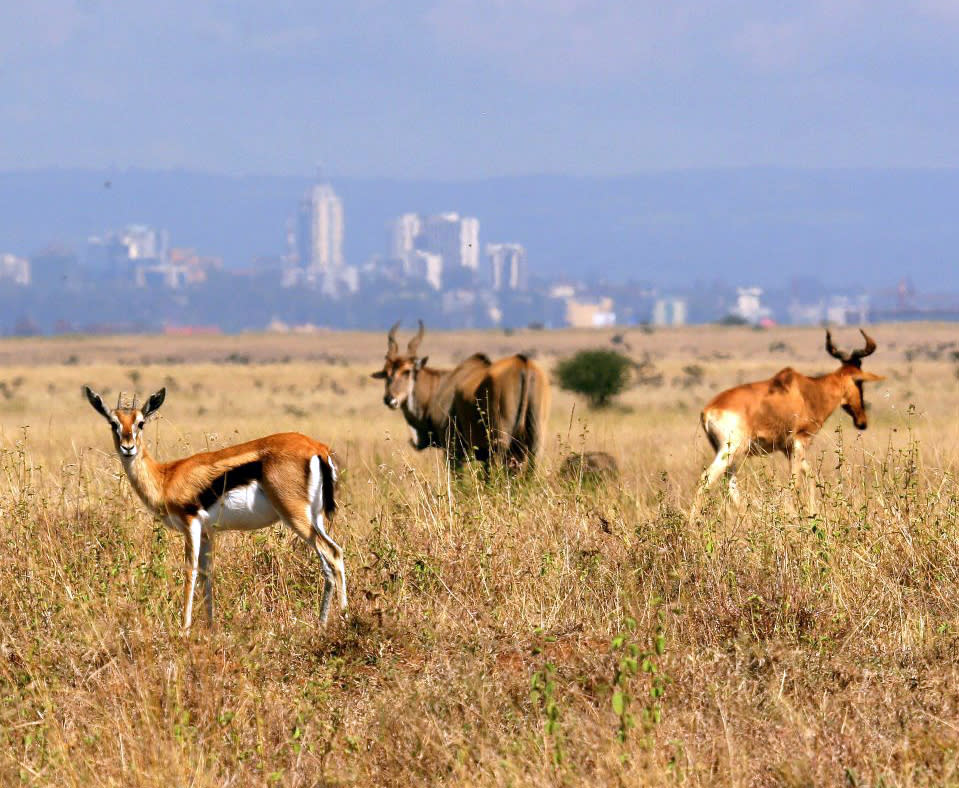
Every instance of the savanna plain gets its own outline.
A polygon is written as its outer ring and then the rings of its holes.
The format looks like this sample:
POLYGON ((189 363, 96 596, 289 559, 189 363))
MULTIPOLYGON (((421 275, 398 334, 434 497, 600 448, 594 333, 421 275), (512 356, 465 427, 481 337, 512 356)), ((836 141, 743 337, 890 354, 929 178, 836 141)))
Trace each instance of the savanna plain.
MULTIPOLYGON (((427 333, 420 350, 440 367, 473 353, 531 352, 547 369, 578 348, 617 347, 638 362, 631 386, 610 408, 592 411, 569 393, 555 391, 544 457, 532 478, 487 477, 475 467, 450 477, 438 451, 413 452, 402 417, 382 404, 382 384, 368 375, 382 365, 386 334, 337 333, 180 338, 144 337, 3 340, 0 346, 0 783, 6 785, 795 785, 942 785, 959 783, 959 348, 954 325, 873 325, 879 349, 863 366, 888 378, 866 387, 870 428, 859 434, 841 410, 830 418, 809 452, 818 496, 814 506, 796 498, 783 456, 748 460, 739 476, 747 507, 737 514, 717 490, 698 519, 687 516, 699 476, 711 458, 698 411, 718 390, 793 366, 808 374, 832 370, 820 329, 696 328, 627 332, 614 345, 608 332, 427 333), (85 383, 113 397, 167 387, 167 402, 146 432, 152 454, 162 460, 283 430, 301 431, 333 446, 342 470, 332 534, 345 548, 350 609, 319 627, 320 567, 282 527, 217 539, 215 628, 201 615, 190 634, 180 633, 182 540, 147 514, 122 474, 107 427, 80 395, 85 383), (610 483, 560 475, 563 458, 580 450, 606 450, 620 462, 620 478, 610 483)), ((833 333, 846 349, 862 343, 853 328, 833 333)))

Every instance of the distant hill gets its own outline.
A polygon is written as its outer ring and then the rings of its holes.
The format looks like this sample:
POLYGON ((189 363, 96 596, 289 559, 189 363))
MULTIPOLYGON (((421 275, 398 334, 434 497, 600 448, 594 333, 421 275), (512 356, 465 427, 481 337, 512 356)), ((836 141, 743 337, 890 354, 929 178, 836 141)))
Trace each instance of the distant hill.
MULTIPOLYGON (((838 170, 736 169, 675 171, 610 178, 563 176, 500 177, 477 181, 441 182, 332 178, 346 209, 346 258, 356 264, 385 248, 385 222, 400 213, 454 210, 481 218, 481 241, 519 241, 527 245, 532 271, 537 274, 648 280, 668 285, 715 279, 781 286, 796 277, 814 276, 834 285, 887 285, 908 274, 919 289, 959 289, 959 170, 838 170)), ((205 253, 222 255, 231 267, 247 266, 255 256, 282 253, 286 221, 309 183, 309 178, 216 175, 182 171, 108 171, 44 170, 0 173, 0 250, 29 254, 56 240, 82 249, 84 238, 127 223, 145 223, 167 228, 175 245, 194 246, 205 253)))

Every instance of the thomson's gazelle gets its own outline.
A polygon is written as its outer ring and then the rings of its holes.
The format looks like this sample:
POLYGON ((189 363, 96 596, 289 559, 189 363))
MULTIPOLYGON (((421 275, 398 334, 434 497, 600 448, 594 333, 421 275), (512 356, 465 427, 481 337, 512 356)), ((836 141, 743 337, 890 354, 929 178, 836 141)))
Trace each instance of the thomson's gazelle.
POLYGON ((255 530, 281 521, 314 550, 321 561, 324 582, 320 621, 326 622, 335 579, 341 610, 346 608, 345 568, 342 549, 326 532, 326 522, 335 510, 334 490, 337 473, 327 446, 299 433, 276 434, 216 451, 200 453, 162 464, 149 456, 142 439, 143 424, 164 402, 165 388, 152 395, 144 406, 108 408, 99 395, 88 387, 84 388, 89 402, 111 425, 115 447, 134 490, 151 511, 185 536, 185 557, 188 568, 184 584, 183 627, 191 627, 193 599, 198 578, 202 580, 205 604, 211 623, 213 615, 213 591, 212 568, 214 535, 221 530, 255 530))

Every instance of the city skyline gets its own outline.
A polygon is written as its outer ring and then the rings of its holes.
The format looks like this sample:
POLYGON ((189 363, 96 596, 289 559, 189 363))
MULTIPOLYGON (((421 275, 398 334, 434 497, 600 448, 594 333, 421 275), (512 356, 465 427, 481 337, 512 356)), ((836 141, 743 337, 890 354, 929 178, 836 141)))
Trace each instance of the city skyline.
MULTIPOLYGON (((286 221, 285 252, 276 226, 274 254, 255 259, 249 268, 230 268, 208 248, 183 246, 175 229, 142 223, 116 226, 88 236, 82 257, 64 246, 50 246, 26 259, 6 250, 0 260, 0 303, 7 299, 7 320, 0 330, 17 334, 154 330, 199 331, 283 329, 315 330, 318 324, 333 327, 373 327, 389 314, 426 314, 436 327, 572 326, 597 328, 634 325, 668 326, 696 322, 746 323, 762 328, 782 321, 798 324, 868 322, 874 318, 959 320, 959 295, 918 293, 906 276, 885 294, 856 281, 832 288, 809 278, 794 280, 789 290, 765 287, 730 271, 731 277, 703 284, 667 284, 654 264, 647 265, 644 280, 615 283, 598 278, 570 279, 561 274, 530 276, 526 245, 481 234, 481 217, 450 210, 449 203, 434 212, 401 211, 384 224, 383 250, 355 263, 343 251, 350 205, 328 179, 317 176, 300 195, 286 194, 283 201, 295 209, 296 221, 286 221), (140 312, 139 322, 125 322, 128 311, 120 307, 130 299, 159 311, 140 312), (100 322, 91 322, 83 305, 96 295, 106 300, 96 312, 100 322), (204 322, 177 327, 192 314, 204 322)), ((578 214, 595 222, 602 211, 578 214)))

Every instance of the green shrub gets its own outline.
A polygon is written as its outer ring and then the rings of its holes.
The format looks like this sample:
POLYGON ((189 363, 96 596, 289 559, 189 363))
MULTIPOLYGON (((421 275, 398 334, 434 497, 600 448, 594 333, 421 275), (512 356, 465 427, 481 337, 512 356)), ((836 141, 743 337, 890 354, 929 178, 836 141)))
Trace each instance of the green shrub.
POLYGON ((597 408, 607 406, 612 398, 623 391, 628 386, 632 362, 625 356, 615 351, 602 349, 581 351, 569 358, 562 360, 557 367, 558 382, 562 389, 572 391, 587 397, 591 406, 597 408))

